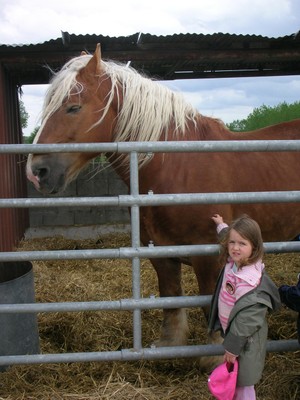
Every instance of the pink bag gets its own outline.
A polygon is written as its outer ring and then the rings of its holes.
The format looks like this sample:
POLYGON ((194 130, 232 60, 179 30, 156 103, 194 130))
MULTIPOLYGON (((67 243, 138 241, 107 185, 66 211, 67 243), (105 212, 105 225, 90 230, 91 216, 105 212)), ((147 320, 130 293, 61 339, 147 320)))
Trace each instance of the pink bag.
POLYGON ((218 400, 232 400, 235 392, 237 379, 238 369, 238 361, 236 360, 234 364, 229 363, 225 362, 216 367, 212 372, 208 379, 208 387, 213 396, 218 400))

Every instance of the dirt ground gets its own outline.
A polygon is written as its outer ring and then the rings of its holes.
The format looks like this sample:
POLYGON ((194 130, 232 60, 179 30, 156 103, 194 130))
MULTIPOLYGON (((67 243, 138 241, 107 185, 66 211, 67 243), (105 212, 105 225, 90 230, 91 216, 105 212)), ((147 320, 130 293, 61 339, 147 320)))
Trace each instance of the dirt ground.
MULTIPOLYGON (((211 400, 207 387, 207 371, 203 371, 197 358, 158 361, 115 362, 27 365, 13 366, 0 374, 0 400, 80 400, 109 399, 160 400, 211 400)), ((110 300, 131 297, 131 260, 97 260, 75 261, 45 261, 33 262, 35 280, 36 302, 48 302, 110 300)), ((104 312, 41 313, 38 317, 41 353, 51 353, 116 350, 132 347, 132 316, 130 312, 104 312)), ((287 353, 268 353, 263 378, 256 388, 258 400, 292 400, 300 399, 300 351, 287 353)), ((34 239, 24 241, 20 246, 20 250, 78 249, 128 247, 130 238, 127 234, 101 236, 96 240, 77 241, 60 238, 34 239)), ((284 255, 266 255, 265 261, 268 272, 278 286, 284 283, 294 284, 300 269, 300 254, 286 254, 284 255)), ((280 339, 296 338, 296 313, 284 308, 269 318, 269 338, 273 340, 280 339)), ((142 324, 143 346, 149 346, 158 336, 162 317, 161 310, 144 310, 142 314, 142 324)), ((196 308, 192 308, 187 311, 191 330, 189 344, 207 343, 206 326, 202 311, 196 308)), ((143 296, 158 295, 156 274, 146 259, 142 263, 141 276, 142 292, 143 296)), ((198 295, 195 276, 189 267, 184 267, 183 276, 186 295, 198 295)))

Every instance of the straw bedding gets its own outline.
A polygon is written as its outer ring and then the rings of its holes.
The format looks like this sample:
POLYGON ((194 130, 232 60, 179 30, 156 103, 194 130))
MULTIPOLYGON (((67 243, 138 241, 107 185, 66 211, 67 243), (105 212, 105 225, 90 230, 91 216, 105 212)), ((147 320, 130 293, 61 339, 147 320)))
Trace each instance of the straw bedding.
MULTIPOLYGON (((0 400, 79 400, 110 399, 159 400, 206 400, 211 399, 207 389, 207 371, 202 371, 198 359, 179 359, 175 360, 124 362, 113 362, 31 365, 13 366, 0 374, 0 400)), ((35 278, 36 302, 111 300, 131 297, 131 260, 95 260, 73 261, 47 261, 33 262, 35 278)), ((41 353, 47 353, 117 350, 132 347, 132 312, 119 312, 104 311, 100 312, 43 313, 38 316, 40 337, 41 353)), ((257 400, 295 400, 300 398, 300 351, 292 353, 268 353, 263 378, 257 386, 257 400)), ((127 234, 101 236, 96 240, 77 241, 60 238, 35 239, 24 241, 20 246, 20 250, 72 249, 105 248, 116 248, 130 245, 130 240, 127 234)), ((269 273, 278 286, 284 283, 293 284, 300 269, 300 257, 297 253, 284 255, 266 255, 265 262, 269 273)), ((280 312, 269 318, 269 339, 279 339, 296 338, 296 313, 283 308, 280 312)), ((162 315, 160 310, 147 310, 142 312, 142 324, 143 346, 149 346, 158 337, 162 315)), ((190 336, 189 344, 207 343, 204 317, 200 309, 189 309, 190 336)), ((158 296, 156 275, 149 262, 145 259, 142 263, 141 280, 142 297, 158 296)), ((186 295, 194 295, 198 293, 195 277, 190 268, 184 267, 183 278, 186 295)))

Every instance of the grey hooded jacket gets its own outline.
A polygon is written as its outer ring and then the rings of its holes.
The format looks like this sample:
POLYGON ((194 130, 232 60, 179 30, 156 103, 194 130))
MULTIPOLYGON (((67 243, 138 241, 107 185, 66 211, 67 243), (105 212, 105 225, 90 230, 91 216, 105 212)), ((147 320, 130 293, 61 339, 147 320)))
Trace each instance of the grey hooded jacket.
MULTIPOLYGON (((226 351, 238 356, 239 368, 237 386, 249 386, 254 385, 261 379, 265 361, 268 327, 266 318, 268 311, 276 311, 282 306, 277 288, 265 271, 263 271, 261 282, 258 286, 237 300, 230 314, 227 330, 223 335, 224 339, 223 345, 226 351)), ((220 322, 218 316, 218 298, 224 274, 224 267, 218 279, 211 305, 211 310, 209 320, 209 332, 220 330, 222 331, 220 322)))

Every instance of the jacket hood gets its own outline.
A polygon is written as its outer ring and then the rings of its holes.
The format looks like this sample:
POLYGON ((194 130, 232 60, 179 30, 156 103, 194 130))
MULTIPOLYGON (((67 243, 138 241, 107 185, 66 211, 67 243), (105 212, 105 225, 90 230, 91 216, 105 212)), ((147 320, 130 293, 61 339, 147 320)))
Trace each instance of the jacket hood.
POLYGON ((236 303, 236 309, 237 307, 236 313, 242 308, 249 306, 255 302, 257 302, 266 305, 271 313, 277 311, 281 308, 281 301, 278 289, 274 283, 265 271, 263 271, 261 280, 260 284, 246 295, 241 297, 236 303))
POLYGON ((263 299, 270 302, 271 304, 271 308, 270 306, 272 312, 278 311, 281 307, 282 306, 280 296, 278 290, 278 289, 274 283, 266 272, 264 272, 262 276, 261 284, 259 285, 257 295, 263 299))

